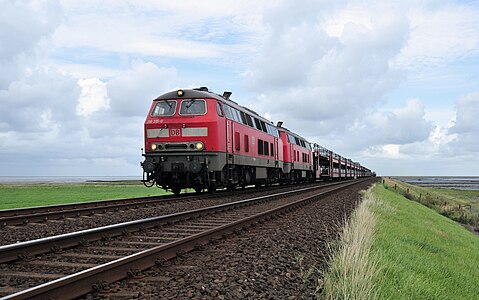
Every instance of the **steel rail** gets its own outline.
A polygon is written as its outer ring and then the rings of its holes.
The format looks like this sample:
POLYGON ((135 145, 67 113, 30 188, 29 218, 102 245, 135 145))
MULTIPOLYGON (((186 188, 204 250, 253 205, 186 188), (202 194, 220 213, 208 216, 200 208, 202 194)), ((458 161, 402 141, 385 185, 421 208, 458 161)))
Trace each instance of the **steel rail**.
POLYGON ((38 222, 59 219, 92 215, 98 213, 104 213, 118 211, 127 208, 136 208, 153 204, 167 204, 176 201, 186 201, 196 198, 191 196, 187 198, 161 198, 164 196, 157 196, 157 198, 153 197, 149 197, 133 198, 117 200, 108 200, 99 202, 95 205, 85 205, 81 208, 80 205, 73 205, 70 207, 66 207, 62 206, 63 210, 39 212, 32 210, 31 214, 26 214, 3 217, 0 218, 0 225, 5 226, 12 226, 26 224, 32 222, 38 222))
POLYGON ((325 188, 342 183, 332 183, 332 184, 310 187, 252 198, 208 207, 160 216, 94 228, 53 236, 12 244, 0 246, 0 263, 4 263, 20 259, 29 258, 39 254, 51 252, 57 252, 61 250, 92 242, 108 237, 115 237, 129 232, 133 232, 143 228, 148 228, 167 223, 173 223, 184 220, 218 211, 222 211, 244 206, 260 201, 266 201, 273 198, 315 189, 325 188))
MULTIPOLYGON (((136 209, 142 205, 166 204, 178 201, 198 200, 198 194, 188 194, 172 195, 165 195, 107 200, 96 201, 77 203, 51 205, 14 209, 0 210, 0 226, 14 226, 37 222, 92 215, 96 213, 102 213, 113 212, 131 207, 136 209)), ((221 197, 226 191, 219 191, 213 195, 204 193, 199 195, 208 198, 221 197)))
MULTIPOLYGON (((267 220, 276 216, 290 211, 297 207, 308 204, 322 196, 324 196, 364 181, 362 180, 339 185, 339 186, 330 190, 300 199, 290 203, 233 222, 162 245, 133 254, 95 267, 48 282, 32 288, 7 296, 2 299, 45 299, 66 298, 71 299, 85 294, 95 289, 101 289, 111 283, 120 280, 156 264, 161 265, 164 261, 193 250, 204 245, 213 240, 235 232, 236 228, 250 226, 262 220, 267 220)), ((247 203, 253 200, 243 200, 239 202, 247 203)), ((216 206, 226 208, 231 204, 216 206)), ((281 194, 289 194, 296 193, 299 191, 291 191, 293 192, 281 194)), ((275 197, 271 195, 256 198, 275 197)), ((314 188, 306 188, 301 191, 306 191, 314 188)), ((207 212, 203 208, 202 212, 207 212)))

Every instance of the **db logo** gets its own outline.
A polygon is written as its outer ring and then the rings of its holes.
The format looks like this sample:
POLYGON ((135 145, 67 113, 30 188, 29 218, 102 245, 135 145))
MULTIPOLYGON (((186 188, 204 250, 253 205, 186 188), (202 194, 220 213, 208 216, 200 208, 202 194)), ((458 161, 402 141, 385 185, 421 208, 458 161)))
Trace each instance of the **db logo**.
POLYGON ((170 136, 181 136, 181 130, 179 129, 171 129, 169 130, 170 136))

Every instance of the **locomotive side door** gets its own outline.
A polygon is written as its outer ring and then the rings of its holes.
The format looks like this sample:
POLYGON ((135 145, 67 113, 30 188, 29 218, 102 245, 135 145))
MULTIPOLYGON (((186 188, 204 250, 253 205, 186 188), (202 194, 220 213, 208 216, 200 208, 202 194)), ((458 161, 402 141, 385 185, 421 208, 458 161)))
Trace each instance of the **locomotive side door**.
POLYGON ((234 138, 234 123, 232 120, 224 118, 226 119, 226 131, 227 151, 227 162, 228 164, 232 164, 234 155, 233 156, 234 151, 234 147, 233 145, 235 141, 233 140, 234 138))
POLYGON ((277 162, 278 160, 279 155, 278 152, 279 148, 278 147, 278 138, 276 137, 274 137, 274 158, 277 162))
POLYGON ((226 122, 226 131, 227 153, 232 153, 233 151, 233 140, 232 142, 233 136, 233 125, 231 120, 225 118, 226 122))

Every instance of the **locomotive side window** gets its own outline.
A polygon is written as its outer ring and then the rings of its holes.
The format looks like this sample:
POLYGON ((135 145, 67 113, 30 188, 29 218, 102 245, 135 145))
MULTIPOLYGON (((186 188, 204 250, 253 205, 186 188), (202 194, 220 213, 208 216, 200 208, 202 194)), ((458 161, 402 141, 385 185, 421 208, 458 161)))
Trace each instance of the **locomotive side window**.
POLYGON ((156 116, 171 116, 175 114, 177 102, 173 100, 162 100, 157 102, 151 114, 151 116, 155 117, 156 116))
POLYGON ((262 139, 258 139, 258 144, 257 142, 258 146, 258 154, 263 154, 263 145, 264 147, 263 141, 262 139))
POLYGON ((192 99, 190 100, 183 100, 180 107, 180 115, 202 115, 206 114, 206 104, 205 100, 199 99, 192 99))
POLYGON ((249 137, 248 135, 244 135, 244 144, 245 152, 249 152, 249 137))
POLYGON ((261 124, 259 120, 256 118, 254 118, 255 126, 256 124, 256 129, 261 130, 262 130, 261 128, 261 124))
POLYGON ((288 139, 291 144, 297 144, 296 141, 295 137, 293 137, 293 136, 288 134, 288 139))
POLYGON ((267 132, 266 125, 264 121, 260 121, 262 129, 262 131, 267 132))
POLYGON ((274 156, 274 147, 272 142, 270 145, 270 155, 273 156, 274 156))
POLYGON ((272 125, 268 124, 267 125, 268 131, 271 135, 275 136, 275 129, 272 125))
POLYGON ((242 123, 241 117, 239 111, 233 108, 232 107, 233 112, 234 120, 239 123, 242 123))
POLYGON ((269 155, 269 143, 266 141, 264 141, 264 155, 269 155))
POLYGON ((241 111, 240 114, 241 118, 241 122, 245 125, 248 125, 246 119, 245 113, 241 111))
POLYGON ((223 105, 224 112, 226 117, 227 118, 231 120, 234 120, 231 109, 232 108, 227 105, 223 105))
POLYGON ((252 119, 250 115, 246 114, 245 115, 248 126, 253 127, 254 127, 252 119))
POLYGON ((239 132, 235 132, 235 149, 238 151, 240 151, 240 134, 239 132))
POLYGON ((271 135, 272 135, 279 138, 279 134, 277 129, 275 129, 277 128, 269 124, 267 124, 267 126, 271 135))
POLYGON ((217 112, 220 117, 223 117, 223 114, 220 103, 218 102, 217 101, 216 106, 217 112))

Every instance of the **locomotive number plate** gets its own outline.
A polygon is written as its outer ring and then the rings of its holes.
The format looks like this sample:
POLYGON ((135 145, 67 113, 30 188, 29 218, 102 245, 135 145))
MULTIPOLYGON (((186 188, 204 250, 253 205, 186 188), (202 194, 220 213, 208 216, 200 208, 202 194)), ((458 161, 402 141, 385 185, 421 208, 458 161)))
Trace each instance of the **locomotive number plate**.
POLYGON ((169 130, 170 136, 181 136, 181 129, 171 129, 169 130))

